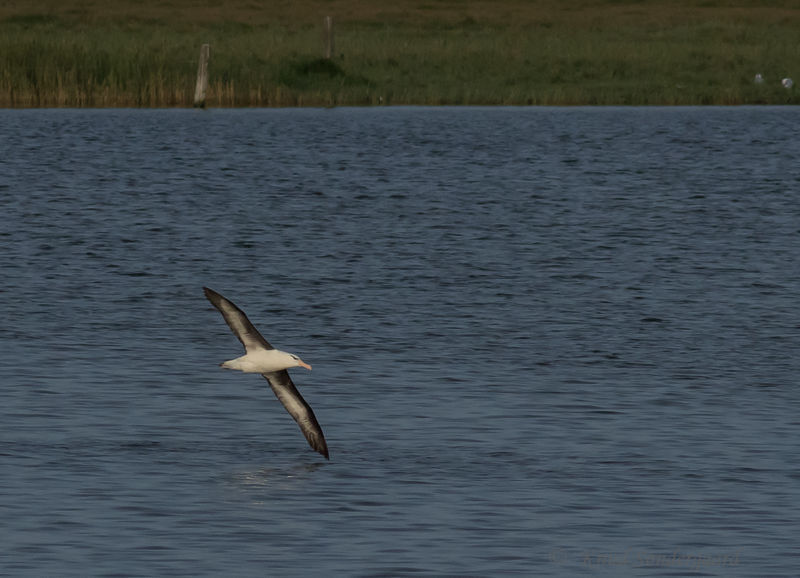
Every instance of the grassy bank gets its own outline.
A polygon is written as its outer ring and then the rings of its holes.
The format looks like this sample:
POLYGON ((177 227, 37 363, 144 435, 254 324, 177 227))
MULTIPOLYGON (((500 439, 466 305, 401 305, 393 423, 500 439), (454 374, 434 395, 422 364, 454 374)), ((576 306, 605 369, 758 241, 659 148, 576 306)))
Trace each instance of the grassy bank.
POLYGON ((389 8, 352 0, 269 2, 240 0, 204 6, 189 0, 162 1, 109 0, 101 5, 74 0, 0 5, 0 106, 191 106, 200 44, 211 43, 209 106, 315 106, 393 104, 794 104, 800 102, 800 87, 788 91, 779 85, 782 77, 800 78, 800 11, 793 2, 742 0, 733 9, 716 2, 660 1, 397 0, 389 8), (336 21, 336 57, 322 60, 322 18, 329 13, 336 21), (764 75, 765 84, 753 83, 755 73, 764 75))

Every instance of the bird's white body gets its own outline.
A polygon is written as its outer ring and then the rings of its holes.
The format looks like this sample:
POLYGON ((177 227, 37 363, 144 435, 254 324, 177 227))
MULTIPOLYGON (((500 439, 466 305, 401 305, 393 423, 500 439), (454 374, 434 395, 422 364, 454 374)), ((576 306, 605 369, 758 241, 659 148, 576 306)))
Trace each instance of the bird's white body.
POLYGON ((223 362, 220 366, 226 369, 238 370, 247 373, 258 373, 260 374, 283 370, 293 367, 302 366, 311 369, 295 355, 276 349, 268 349, 259 348, 235 359, 223 362))

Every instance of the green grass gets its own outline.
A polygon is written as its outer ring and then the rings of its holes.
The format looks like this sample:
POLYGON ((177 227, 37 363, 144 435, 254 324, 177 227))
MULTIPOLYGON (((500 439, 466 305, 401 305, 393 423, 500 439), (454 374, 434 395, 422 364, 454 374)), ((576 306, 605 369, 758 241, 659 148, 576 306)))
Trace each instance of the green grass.
POLYGON ((42 1, 36 11, 0 7, 0 106, 191 106, 200 44, 211 43, 207 106, 317 106, 395 104, 563 105, 592 104, 798 104, 800 91, 781 88, 780 79, 788 75, 800 82, 800 11, 789 3, 744 1, 729 9, 714 2, 600 1, 571 2, 504 0, 491 3, 453 0, 401 1, 385 11, 350 0, 292 2, 275 5, 242 0, 222 8, 210 3, 201 10, 186 0, 159 3, 112 0, 92 11, 76 0, 64 0, 60 3, 42 1), (322 60, 322 15, 329 13, 336 18, 336 57, 322 60), (757 72, 767 80, 762 86, 753 83, 757 72))

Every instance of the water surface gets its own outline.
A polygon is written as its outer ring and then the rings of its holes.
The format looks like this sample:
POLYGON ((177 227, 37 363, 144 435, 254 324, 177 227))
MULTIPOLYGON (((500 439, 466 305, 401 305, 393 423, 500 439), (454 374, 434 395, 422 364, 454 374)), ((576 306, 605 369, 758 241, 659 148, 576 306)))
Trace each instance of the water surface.
POLYGON ((798 114, 794 108, 379 108, 318 110, 0 110, 0 474, 0 574, 11 576, 272 576, 531 575, 542 576, 784 576, 796 573, 800 471, 797 465, 800 234, 798 114), (217 363, 240 354, 240 344, 201 293, 205 284, 236 302, 274 345, 301 355, 315 370, 292 372, 324 429, 332 457, 329 463, 312 451, 261 377, 219 370, 217 363))

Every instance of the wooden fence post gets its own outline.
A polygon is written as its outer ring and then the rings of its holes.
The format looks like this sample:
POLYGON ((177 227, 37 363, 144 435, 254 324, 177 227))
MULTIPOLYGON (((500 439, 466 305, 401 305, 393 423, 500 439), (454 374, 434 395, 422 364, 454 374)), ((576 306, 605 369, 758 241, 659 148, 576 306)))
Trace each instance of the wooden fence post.
POLYGON ((206 94, 208 83, 208 63, 210 51, 210 44, 203 44, 201 47, 196 86, 193 106, 202 108, 205 107, 206 94))
POLYGON ((333 18, 327 15, 324 19, 324 31, 323 35, 324 39, 324 59, 331 59, 334 54, 334 29, 333 18))

